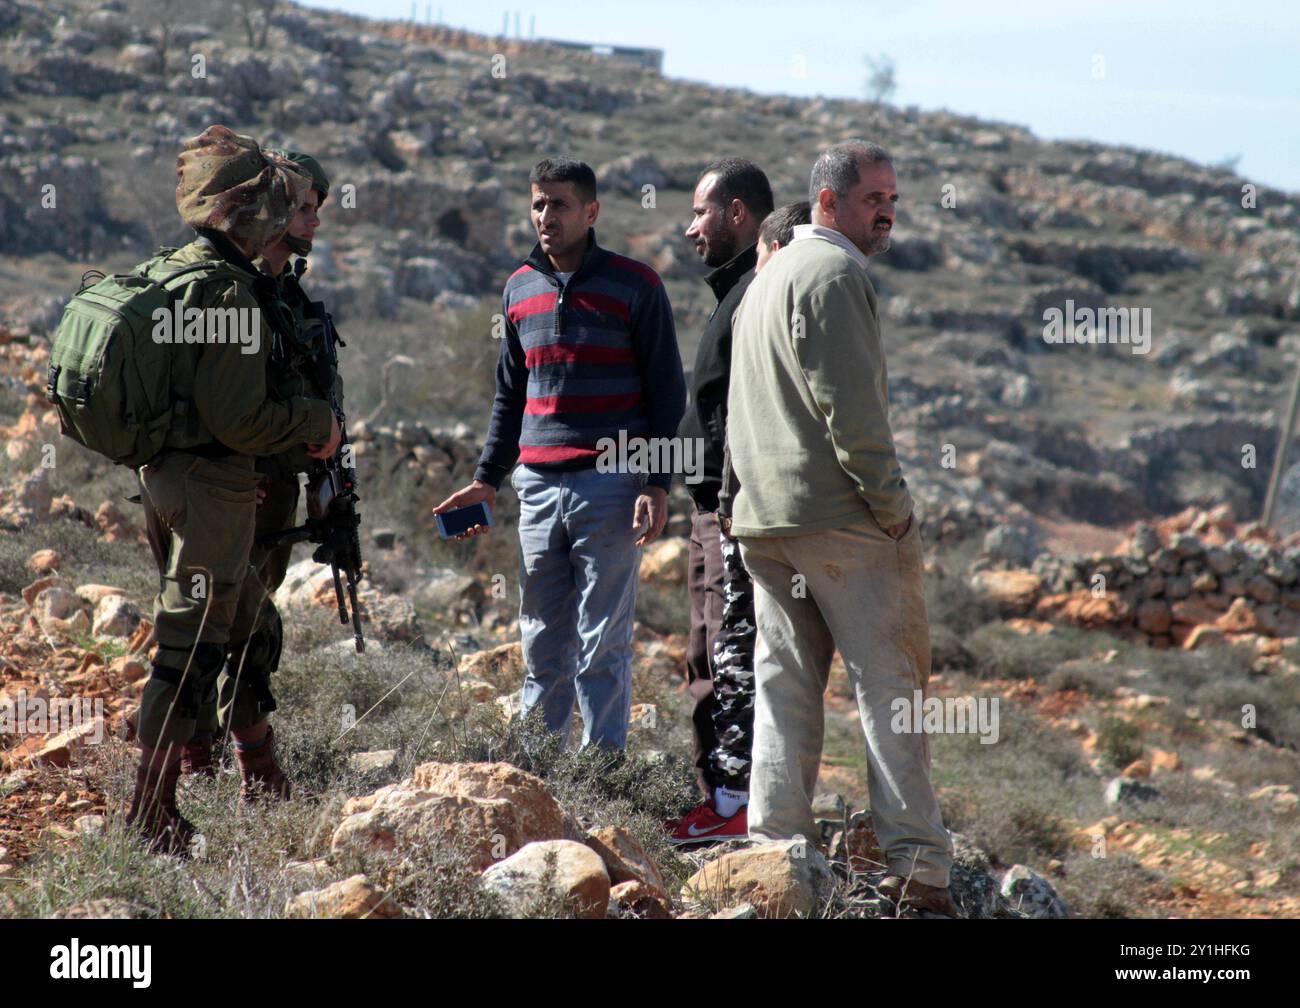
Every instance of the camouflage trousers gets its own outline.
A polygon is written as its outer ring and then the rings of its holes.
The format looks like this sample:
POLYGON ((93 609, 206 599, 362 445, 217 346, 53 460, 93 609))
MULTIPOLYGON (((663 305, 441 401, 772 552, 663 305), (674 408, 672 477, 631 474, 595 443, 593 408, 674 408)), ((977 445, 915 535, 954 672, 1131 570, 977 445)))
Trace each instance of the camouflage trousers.
POLYGON ((257 467, 266 496, 257 509, 254 543, 249 554, 250 568, 239 593, 223 670, 203 697, 196 730, 200 733, 215 733, 219 730, 244 731, 259 725, 276 706, 269 683, 280 662, 283 637, 282 621, 272 598, 286 576, 292 553, 292 544, 268 548, 258 545, 258 539, 294 527, 300 487, 296 473, 271 459, 257 459, 257 467))
POLYGON ((754 586, 741 558, 739 542, 720 532, 724 582, 724 604, 720 628, 714 640, 713 716, 716 744, 708 757, 714 783, 732 790, 748 790, 752 755, 755 692, 754 659, 757 632, 754 605, 754 586))
POLYGON ((137 731, 143 745, 152 748, 185 745, 194 735, 201 701, 221 673, 249 563, 257 517, 256 489, 259 479, 252 457, 234 455, 213 460, 182 451, 173 451, 138 471, 147 535, 159 575, 159 590, 153 609, 157 649, 141 701, 137 731))

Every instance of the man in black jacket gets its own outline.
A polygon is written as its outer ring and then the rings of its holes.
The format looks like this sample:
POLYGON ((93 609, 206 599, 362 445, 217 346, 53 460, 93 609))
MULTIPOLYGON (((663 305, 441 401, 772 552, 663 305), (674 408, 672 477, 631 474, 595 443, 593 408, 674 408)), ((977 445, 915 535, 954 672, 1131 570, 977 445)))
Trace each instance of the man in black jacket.
POLYGON ((688 844, 745 837, 753 708, 752 663, 741 655, 725 656, 725 668, 719 669, 714 648, 726 603, 726 577, 721 534, 716 513, 721 482, 731 350, 731 318, 754 274, 759 227, 774 205, 767 176, 752 161, 725 157, 706 166, 695 186, 692 223, 685 233, 712 271, 705 278, 718 300, 699 343, 693 374, 692 399, 678 432, 681 439, 701 439, 704 446, 702 480, 686 486, 694 499, 688 584, 691 600, 692 622, 687 654, 689 689, 696 702, 693 716, 697 770, 704 801, 680 820, 668 824, 671 842, 688 844))

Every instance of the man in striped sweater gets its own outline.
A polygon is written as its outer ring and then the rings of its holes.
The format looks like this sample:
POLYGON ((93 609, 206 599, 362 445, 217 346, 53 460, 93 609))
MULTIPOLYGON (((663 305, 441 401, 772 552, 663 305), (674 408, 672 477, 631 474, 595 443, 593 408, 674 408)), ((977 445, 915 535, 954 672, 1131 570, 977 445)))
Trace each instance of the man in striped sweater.
MULTIPOLYGON (((582 162, 558 158, 541 160, 531 171, 531 219, 540 240, 522 266, 508 279, 503 296, 504 334, 496 375, 497 388, 486 444, 472 483, 434 508, 435 514, 482 501, 493 507, 498 486, 509 472, 520 503, 520 626, 525 667, 523 715, 537 709, 547 729, 567 736, 576 697, 585 725, 583 742, 618 751, 625 747, 631 699, 631 642, 640 548, 658 536, 665 525, 671 470, 645 472, 651 445, 670 445, 685 409, 686 390, 671 308, 661 280, 651 267, 599 247, 593 228, 599 212, 594 171, 582 162), (613 458, 612 445, 627 446, 625 458, 613 458)), ((488 531, 477 525, 467 536, 488 531)))

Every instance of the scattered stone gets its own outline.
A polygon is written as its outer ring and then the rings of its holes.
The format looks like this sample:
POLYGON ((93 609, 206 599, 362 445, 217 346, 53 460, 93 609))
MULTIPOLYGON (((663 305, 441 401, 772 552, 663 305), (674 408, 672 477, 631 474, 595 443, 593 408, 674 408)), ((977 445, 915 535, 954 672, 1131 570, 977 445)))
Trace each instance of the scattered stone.
POLYGON ((723 909, 709 915, 709 919, 757 919, 759 915, 754 905, 747 902, 743 902, 723 909))
POLYGON ((1107 784, 1104 797, 1106 805, 1114 807, 1124 803, 1130 803, 1134 804, 1151 800, 1160 797, 1160 792, 1153 786, 1121 777, 1115 777, 1107 784))
POLYGON ((1067 919, 1070 915, 1069 908, 1059 897, 1051 883, 1027 866, 1018 864, 1008 870, 1001 883, 1001 895, 1019 913, 1034 919, 1067 919))
POLYGON ((1239 597, 1234 599, 1227 612, 1220 616, 1215 623, 1218 628, 1226 632, 1249 632, 1258 629, 1258 624, 1252 605, 1244 598, 1239 597))
POLYGON ((55 573, 61 568, 61 558, 57 551, 50 549, 40 549, 30 555, 26 562, 26 566, 29 572, 39 575, 55 573))
POLYGON ((1181 769, 1183 764, 1181 758, 1177 752, 1158 749, 1153 749, 1150 755, 1152 771, 1176 771, 1181 769))
POLYGON ((1257 574, 1247 578, 1245 586, 1246 594, 1258 602, 1267 604, 1277 602, 1280 596, 1280 590, 1273 580, 1262 574, 1257 574))
POLYGON ((94 520, 102 538, 109 542, 122 541, 135 541, 141 533, 122 513, 112 501, 104 501, 95 512, 94 520))
POLYGON ((501 896, 510 911, 519 917, 527 913, 536 899, 557 899, 562 901, 567 911, 580 918, 601 918, 606 916, 610 894, 610 879, 602 858, 589 847, 571 840, 534 841, 504 860, 489 867, 480 878, 484 888, 501 896))
POLYGON ((448 614, 463 610, 473 611, 482 606, 486 599, 484 588, 473 576, 462 574, 450 569, 437 568, 428 572, 428 576, 417 585, 406 590, 417 604, 424 608, 448 614))
POLYGON ((103 598, 114 596, 125 596, 126 592, 122 589, 114 586, 97 584, 87 584, 76 587, 76 594, 92 607, 96 607, 103 598))
POLYGON ((1226 639, 1223 630, 1213 625, 1201 625, 1193 628, 1182 644, 1183 649, 1189 651, 1195 650, 1201 646, 1222 643, 1226 639))
POLYGON ((667 883, 661 871, 638 840, 626 828, 619 826, 606 826, 587 832, 586 843, 604 860, 611 882, 622 883, 632 881, 645 883, 660 893, 666 892, 667 883))
POLYGON ((282 870, 287 881, 294 887, 317 885, 325 883, 333 873, 327 858, 321 857, 305 861, 293 861, 287 862, 282 870))
POLYGON ((459 683, 461 692, 464 697, 474 703, 485 703, 493 701, 497 695, 497 690, 492 684, 480 679, 464 678, 459 683))
POLYGON ((344 807, 345 817, 336 829, 331 840, 331 851, 340 853, 351 850, 394 851, 404 847, 427 845, 455 851, 473 871, 480 871, 521 847, 523 839, 509 801, 440 795, 409 789, 404 791, 393 790, 371 808, 349 812, 348 803, 344 807))
POLYGON ((523 697, 523 692, 522 688, 504 696, 498 697, 495 702, 503 718, 508 721, 520 715, 522 711, 523 697))
POLYGON ((1158 551, 1162 546, 1160 535, 1154 527, 1145 522, 1140 522, 1134 526, 1129 540, 1133 551, 1140 556, 1148 556, 1158 551))
POLYGON ((1138 627, 1144 632, 1152 635, 1163 634, 1168 632, 1173 620, 1172 614, 1168 603, 1155 599, 1146 599, 1136 607, 1136 615, 1138 627))
POLYGON ((1031 524, 1000 524, 989 530, 983 541, 982 552, 983 556, 994 562, 1015 568, 1030 567, 1041 551, 1041 537, 1031 524))
POLYGON ((73 590, 61 585, 53 585, 38 593, 32 604, 32 613, 39 624, 43 626, 50 620, 71 620, 78 612, 84 612, 85 604, 73 590))
POLYGON ((105 827, 105 819, 103 815, 89 814, 78 817, 74 820, 74 828, 76 832, 85 835, 94 835, 103 834, 105 827))
POLYGON ((382 750, 354 753, 350 755, 348 760, 349 768, 355 772, 364 774, 389 770, 395 766, 398 754, 396 749, 382 750))
POLYGON ((1202 599, 1190 598, 1176 601, 1169 607, 1173 622, 1195 626, 1199 624, 1213 623, 1222 614, 1202 599))
POLYGON ((38 752, 31 757, 32 763, 37 766, 56 767, 66 767, 71 763, 74 755, 80 754, 84 747, 102 740, 104 736, 104 725, 97 719, 91 719, 54 736, 47 741, 38 752))
POLYGON ((1272 807, 1273 811, 1279 814, 1287 814, 1295 811, 1300 803, 1300 798, 1290 785, 1271 784, 1260 787, 1248 794, 1250 800, 1268 802, 1272 807))
POLYGON ((416 767, 412 780, 414 787, 434 793, 491 799, 504 799, 512 805, 519 830, 529 840, 563 838, 574 839, 582 834, 568 818, 539 778, 507 763, 445 763, 429 762, 416 767))
POLYGON ((625 881, 612 886, 609 895, 611 907, 617 906, 620 915, 646 919, 671 919, 672 913, 666 895, 661 891, 641 881, 625 881))
POLYGON ((108 674, 114 679, 133 683, 145 679, 150 673, 149 667, 137 658, 127 655, 115 658, 108 666, 108 674))
POLYGON ((403 917, 402 910, 382 892, 370 883, 364 874, 358 874, 320 889, 301 893, 287 901, 283 916, 290 918, 344 919, 389 919, 403 917))
POLYGON ((809 917, 816 913, 831 890, 833 880, 828 863, 811 841, 796 839, 763 843, 746 849, 727 853, 707 863, 686 882, 682 890, 682 899, 722 908, 741 902, 751 902, 760 918, 809 917))
POLYGON ((121 595, 109 595, 102 598, 96 606, 92 632, 97 636, 107 636, 130 637, 144 616, 136 605, 121 595))
POLYGON ((979 572, 972 577, 971 585, 974 591, 1000 607, 1006 612, 1022 614, 1029 611, 1042 587, 1042 580, 1037 574, 1022 570, 987 570, 979 572))
POLYGON ((36 580, 22 589, 21 596, 25 605, 30 608, 34 606, 39 595, 48 589, 58 587, 70 591, 74 591, 74 584, 58 574, 49 574, 36 580))
POLYGON ((490 683, 500 689, 516 688, 524 680, 525 672, 520 642, 516 642, 467 655, 461 659, 458 671, 462 678, 480 680, 490 683))

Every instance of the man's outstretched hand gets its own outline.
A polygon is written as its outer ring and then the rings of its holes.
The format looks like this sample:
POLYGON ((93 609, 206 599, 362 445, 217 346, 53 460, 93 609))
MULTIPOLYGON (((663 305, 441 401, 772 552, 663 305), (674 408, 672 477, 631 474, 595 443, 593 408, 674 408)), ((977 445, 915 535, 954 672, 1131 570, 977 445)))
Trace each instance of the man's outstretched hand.
MULTIPOLYGON (((495 513, 495 501, 497 490, 489 484, 474 480, 471 484, 453 494, 432 509, 433 515, 483 502, 487 503, 489 510, 495 513)), ((476 525, 461 534, 452 538, 461 540, 488 532, 490 527, 482 525, 476 525)))
POLYGON ((641 547, 651 542, 661 534, 667 519, 667 490, 657 487, 647 487, 636 499, 634 510, 633 530, 645 529, 644 533, 637 539, 635 545, 641 547))

